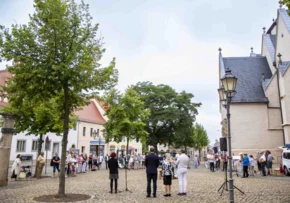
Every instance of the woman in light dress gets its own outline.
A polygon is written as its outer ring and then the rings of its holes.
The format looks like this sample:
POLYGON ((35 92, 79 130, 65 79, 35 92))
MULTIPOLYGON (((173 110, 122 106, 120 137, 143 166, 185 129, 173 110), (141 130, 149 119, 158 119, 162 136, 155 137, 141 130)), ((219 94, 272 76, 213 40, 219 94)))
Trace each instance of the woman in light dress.
POLYGON ((17 179, 17 177, 22 170, 21 160, 21 156, 22 155, 18 154, 12 166, 12 172, 11 179, 15 178, 15 182, 17 179))

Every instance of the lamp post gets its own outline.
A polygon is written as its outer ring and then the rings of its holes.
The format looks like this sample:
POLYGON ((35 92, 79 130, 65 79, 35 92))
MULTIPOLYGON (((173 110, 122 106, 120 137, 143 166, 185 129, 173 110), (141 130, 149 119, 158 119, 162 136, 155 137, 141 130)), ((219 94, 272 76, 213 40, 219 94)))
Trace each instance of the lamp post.
POLYGON ((230 202, 233 203, 234 201, 234 187, 232 173, 232 158, 231 139, 230 112, 230 105, 233 94, 235 91, 237 82, 237 78, 236 77, 232 75, 231 70, 227 69, 224 76, 221 79, 222 87, 218 90, 220 98, 220 100, 227 111, 228 129, 228 137, 229 157, 229 170, 230 168, 229 175, 229 184, 230 202))
POLYGON ((100 146, 101 138, 99 133, 99 129, 96 130, 98 131, 94 130, 92 134, 94 139, 96 140, 96 137, 100 138, 99 139, 98 153, 98 156, 100 156, 100 146))

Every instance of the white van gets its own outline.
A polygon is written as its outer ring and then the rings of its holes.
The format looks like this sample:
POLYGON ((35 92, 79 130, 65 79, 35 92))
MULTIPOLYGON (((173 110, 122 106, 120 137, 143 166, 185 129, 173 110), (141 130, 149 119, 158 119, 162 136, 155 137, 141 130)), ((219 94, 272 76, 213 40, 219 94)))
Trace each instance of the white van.
POLYGON ((283 149, 282 156, 282 167, 284 168, 285 174, 285 175, 290 176, 290 148, 283 148, 282 151, 283 149))

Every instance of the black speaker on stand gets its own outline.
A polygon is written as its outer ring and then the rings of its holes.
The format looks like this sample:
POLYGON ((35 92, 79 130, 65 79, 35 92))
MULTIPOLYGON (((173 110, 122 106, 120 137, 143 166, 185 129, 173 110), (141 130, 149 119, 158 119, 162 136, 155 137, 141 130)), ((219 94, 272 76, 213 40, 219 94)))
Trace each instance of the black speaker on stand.
POLYGON ((226 137, 221 137, 220 140, 220 150, 223 151, 227 151, 227 141, 226 137))

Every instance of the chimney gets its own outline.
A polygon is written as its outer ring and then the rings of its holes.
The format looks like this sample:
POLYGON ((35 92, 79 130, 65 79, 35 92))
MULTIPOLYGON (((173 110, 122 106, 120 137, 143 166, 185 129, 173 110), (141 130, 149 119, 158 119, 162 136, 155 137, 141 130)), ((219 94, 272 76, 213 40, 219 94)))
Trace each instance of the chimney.
POLYGON ((256 57, 256 55, 253 51, 253 47, 251 47, 251 50, 250 57, 256 57))

